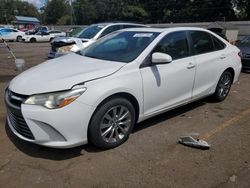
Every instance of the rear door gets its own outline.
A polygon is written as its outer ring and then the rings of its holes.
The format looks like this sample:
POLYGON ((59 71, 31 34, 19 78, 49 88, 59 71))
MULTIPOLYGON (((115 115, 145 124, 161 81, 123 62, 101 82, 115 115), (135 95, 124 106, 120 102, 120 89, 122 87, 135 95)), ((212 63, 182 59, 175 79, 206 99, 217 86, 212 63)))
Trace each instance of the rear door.
MULTIPOLYGON (((173 59, 172 63, 164 64, 160 64, 143 67, 140 69, 142 77, 143 82, 144 94, 144 111, 145 115, 153 114, 174 106, 185 103, 191 99, 195 73, 195 66, 193 57, 190 56, 190 54, 186 32, 184 31, 178 31, 166 35, 156 46, 152 53, 157 52, 165 53, 170 55, 173 59)), ((151 60, 151 55, 149 55, 149 61, 151 60)))
POLYGON ((210 33, 203 31, 189 31, 190 40, 192 44, 192 51, 195 59, 196 65, 196 73, 194 86, 193 93, 193 98, 198 98, 207 95, 211 94, 216 86, 219 78, 225 68, 227 59, 227 55, 225 47, 226 45, 221 41, 210 33))

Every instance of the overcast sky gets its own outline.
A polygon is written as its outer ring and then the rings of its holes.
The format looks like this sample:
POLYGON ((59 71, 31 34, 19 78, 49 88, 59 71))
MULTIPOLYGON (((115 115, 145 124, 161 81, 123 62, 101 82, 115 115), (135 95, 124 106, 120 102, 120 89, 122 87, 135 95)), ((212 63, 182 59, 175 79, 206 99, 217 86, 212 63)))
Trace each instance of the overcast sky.
POLYGON ((33 4, 37 7, 39 8, 43 6, 44 6, 45 0, 23 0, 21 1, 26 1, 33 4))

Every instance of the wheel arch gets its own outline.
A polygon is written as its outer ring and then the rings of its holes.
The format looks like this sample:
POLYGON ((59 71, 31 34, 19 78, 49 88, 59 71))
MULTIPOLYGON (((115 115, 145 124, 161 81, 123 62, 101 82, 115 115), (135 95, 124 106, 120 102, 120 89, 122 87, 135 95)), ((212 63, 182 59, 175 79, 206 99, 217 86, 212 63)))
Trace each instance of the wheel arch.
POLYGON ((113 99, 116 98, 124 98, 128 100, 133 106, 135 110, 135 122, 137 122, 139 117, 140 110, 140 106, 138 101, 135 96, 130 93, 126 92, 117 92, 119 93, 115 93, 111 95, 110 95, 101 101, 98 105, 94 111, 91 116, 91 118, 88 125, 88 129, 89 131, 89 127, 92 120, 92 118, 98 109, 104 104, 108 101, 113 99))
POLYGON ((30 42, 34 42, 32 41, 36 42, 37 41, 35 37, 31 37, 33 38, 30 38, 30 42))
POLYGON ((235 75, 235 70, 231 67, 227 68, 224 72, 226 72, 227 71, 231 73, 233 81, 234 81, 235 75))

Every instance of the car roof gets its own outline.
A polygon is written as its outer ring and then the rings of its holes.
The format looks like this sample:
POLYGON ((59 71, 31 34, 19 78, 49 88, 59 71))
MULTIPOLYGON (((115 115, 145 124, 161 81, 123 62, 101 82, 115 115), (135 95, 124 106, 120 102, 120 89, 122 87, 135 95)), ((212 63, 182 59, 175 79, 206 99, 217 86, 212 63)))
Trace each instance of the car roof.
POLYGON ((147 27, 143 27, 141 28, 131 28, 121 30, 123 31, 128 31, 143 32, 155 32, 162 33, 168 31, 168 32, 177 31, 182 31, 193 30, 202 31, 206 31, 210 32, 206 29, 195 27, 181 27, 165 28, 159 28, 147 27))
POLYGON ((123 22, 103 22, 105 23, 101 23, 91 24, 94 25, 106 26, 115 25, 134 25, 143 26, 147 26, 142 24, 137 23, 123 22))

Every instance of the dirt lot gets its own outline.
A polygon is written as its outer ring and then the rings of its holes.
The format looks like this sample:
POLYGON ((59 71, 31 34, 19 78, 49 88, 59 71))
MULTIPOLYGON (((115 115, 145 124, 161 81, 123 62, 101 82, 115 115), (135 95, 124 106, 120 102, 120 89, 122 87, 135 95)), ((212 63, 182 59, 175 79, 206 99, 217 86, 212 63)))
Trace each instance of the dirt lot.
MULTIPOLYGON (((6 125, 6 115, 3 97, 4 90, 10 80, 17 74, 14 70, 13 60, 8 58, 9 54, 3 44, 0 43, 0 165, 0 187, 120 187, 224 187, 250 187, 250 79, 250 74, 241 73, 239 82, 233 86, 229 96, 223 103, 214 103, 208 99, 202 100, 148 120, 137 125, 129 140, 120 147, 106 151, 97 150, 89 145, 65 150, 53 149, 37 146, 20 140, 11 133, 6 125), (211 149, 205 151, 186 147, 177 143, 179 136, 187 133, 198 133, 212 145, 211 149)), ((49 44, 34 44, 10 43, 17 56, 26 60, 27 67, 31 67, 44 61, 49 48, 49 44)))

